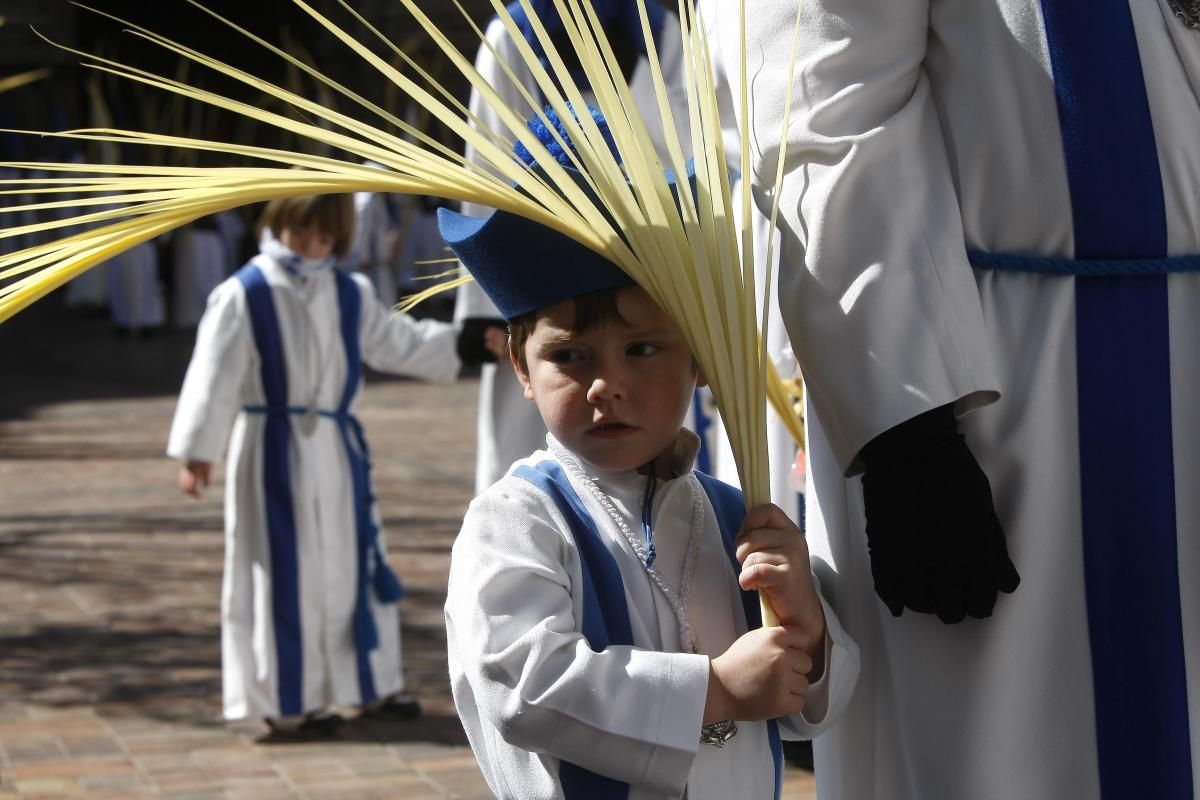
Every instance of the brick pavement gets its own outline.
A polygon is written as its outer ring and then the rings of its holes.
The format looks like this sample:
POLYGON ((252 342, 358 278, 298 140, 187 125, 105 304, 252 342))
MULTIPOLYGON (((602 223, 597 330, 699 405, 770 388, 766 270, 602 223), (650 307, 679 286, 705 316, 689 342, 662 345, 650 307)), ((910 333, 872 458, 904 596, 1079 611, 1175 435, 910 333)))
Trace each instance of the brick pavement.
MULTIPOLYGON (((449 699, 441 612, 451 543, 471 491, 471 454, 476 383, 467 379, 448 389, 397 381, 372 381, 361 408, 375 456, 375 477, 393 564, 409 591, 402 608, 406 679, 427 710, 421 719, 400 724, 352 720, 335 741, 320 743, 270 743, 256 724, 221 722, 218 606, 222 552, 220 476, 200 503, 181 497, 174 488, 174 466, 161 455, 191 339, 178 333, 147 341, 112 340, 103 322, 65 315, 51 299, 0 328, 0 635, 0 798, 254 798, 488 798, 449 699)), ((784 796, 797 800, 814 796, 811 774, 789 766, 784 796)))

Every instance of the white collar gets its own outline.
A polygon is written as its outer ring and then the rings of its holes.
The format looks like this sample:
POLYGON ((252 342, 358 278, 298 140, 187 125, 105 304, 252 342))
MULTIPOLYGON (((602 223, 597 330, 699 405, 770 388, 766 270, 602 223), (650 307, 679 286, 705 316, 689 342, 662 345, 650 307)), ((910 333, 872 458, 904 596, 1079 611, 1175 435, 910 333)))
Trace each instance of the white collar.
MULTIPOLYGON (((670 479, 674 479, 688 474, 692 471, 695 460, 700 450, 701 440, 695 433, 685 428, 681 428, 672 445, 670 479)), ((548 450, 561 461, 567 459, 585 474, 594 479, 607 479, 637 475, 637 470, 603 470, 593 465, 561 444, 553 435, 548 433, 546 438, 548 450)))

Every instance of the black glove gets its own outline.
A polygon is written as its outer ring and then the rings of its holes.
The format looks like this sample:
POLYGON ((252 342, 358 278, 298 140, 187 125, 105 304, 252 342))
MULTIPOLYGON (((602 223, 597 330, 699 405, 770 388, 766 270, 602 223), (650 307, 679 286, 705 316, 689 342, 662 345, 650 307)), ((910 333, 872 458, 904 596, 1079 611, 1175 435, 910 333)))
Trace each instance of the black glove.
POLYGON ((493 318, 472 317, 462 321, 456 344, 457 353, 460 360, 464 365, 476 366, 485 363, 497 363, 497 357, 485 347, 485 334, 488 328, 495 327, 503 330, 507 330, 507 324, 503 319, 493 318))
POLYGON ((917 416, 875 437, 862 451, 864 467, 863 486, 867 538, 875 590, 894 616, 900 616, 905 607, 921 613, 936 613, 944 623, 958 623, 968 615, 979 618, 990 617, 999 591, 1012 593, 1021 581, 1007 553, 1005 536, 995 512, 989 482, 958 430, 952 407, 947 405, 917 416))

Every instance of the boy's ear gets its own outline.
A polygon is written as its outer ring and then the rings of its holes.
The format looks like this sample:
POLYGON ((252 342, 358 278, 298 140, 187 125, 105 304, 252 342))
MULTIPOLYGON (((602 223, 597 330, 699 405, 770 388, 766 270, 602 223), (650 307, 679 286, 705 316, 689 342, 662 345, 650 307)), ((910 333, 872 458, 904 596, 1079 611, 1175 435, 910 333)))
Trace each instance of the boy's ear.
POLYGON ((522 368, 518 357, 511 344, 511 340, 507 350, 508 356, 512 367, 523 389, 523 394, 526 400, 533 402, 534 398, 529 377, 522 368))
POLYGON ((701 369, 697 363, 697 381, 696 385, 698 389, 708 385, 708 381, 702 367, 701 369))

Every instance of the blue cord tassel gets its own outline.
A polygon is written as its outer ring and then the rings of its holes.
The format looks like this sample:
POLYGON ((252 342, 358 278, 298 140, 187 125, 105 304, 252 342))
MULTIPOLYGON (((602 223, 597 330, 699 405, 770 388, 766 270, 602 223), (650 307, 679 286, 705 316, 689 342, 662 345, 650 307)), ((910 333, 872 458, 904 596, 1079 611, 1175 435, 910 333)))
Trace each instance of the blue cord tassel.
POLYGON ((657 478, 652 466, 651 471, 648 477, 646 490, 643 499, 642 521, 643 533, 647 546, 647 554, 644 561, 646 569, 652 567, 656 557, 656 552, 653 540, 652 524, 653 520, 653 501, 657 486, 657 478))
POLYGON ((377 598, 384 603, 391 603, 398 602, 405 594, 405 590, 401 581, 384 559, 380 550, 374 549, 375 563, 373 585, 377 598))
POLYGON ((365 598, 360 598, 360 602, 356 606, 354 614, 354 640, 358 650, 369 652, 379 647, 379 640, 377 627, 365 598))

